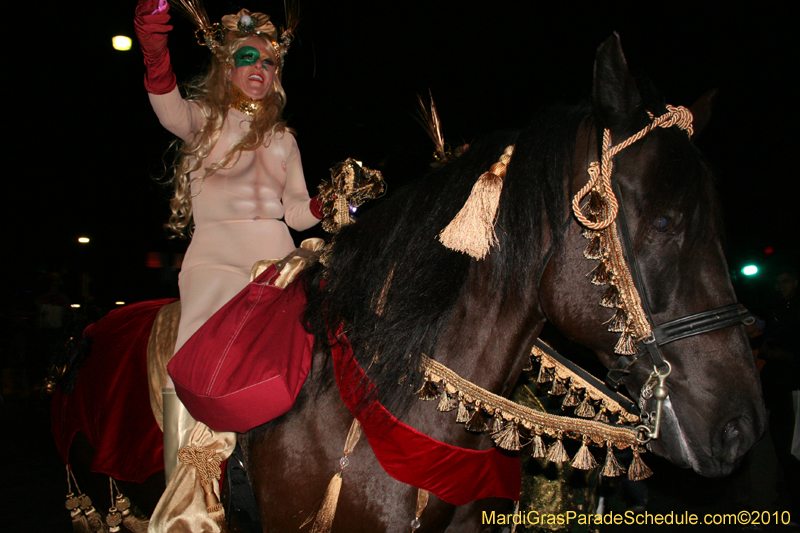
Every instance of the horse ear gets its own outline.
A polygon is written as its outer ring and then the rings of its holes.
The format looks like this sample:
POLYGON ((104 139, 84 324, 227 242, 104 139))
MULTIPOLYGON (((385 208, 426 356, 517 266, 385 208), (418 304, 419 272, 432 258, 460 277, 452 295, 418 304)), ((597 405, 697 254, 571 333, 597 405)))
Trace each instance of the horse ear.
POLYGON ((614 32, 598 49, 594 69, 593 94, 593 103, 597 116, 605 126, 611 128, 625 123, 635 114, 642 102, 641 96, 634 80, 629 71, 625 57, 622 50, 619 35, 614 32))
POLYGON ((716 88, 709 91, 702 96, 690 107, 693 117, 693 124, 694 136, 698 135, 706 126, 711 116, 712 111, 719 93, 719 89, 716 88))

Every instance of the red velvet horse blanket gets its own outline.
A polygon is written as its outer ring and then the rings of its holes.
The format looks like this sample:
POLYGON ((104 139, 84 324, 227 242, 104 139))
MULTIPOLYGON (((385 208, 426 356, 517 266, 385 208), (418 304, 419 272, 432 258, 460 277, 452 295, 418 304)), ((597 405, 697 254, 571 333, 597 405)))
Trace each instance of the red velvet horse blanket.
POLYGON ((91 354, 81 368, 72 393, 68 395, 58 388, 52 397, 51 416, 52 431, 58 451, 63 461, 69 464, 69 450, 75 434, 79 431, 84 433, 95 450, 91 471, 111 476, 115 479, 140 483, 164 468, 162 433, 152 413, 149 397, 146 354, 149 337, 158 310, 175 299, 163 299, 133 304, 114 310, 102 319, 86 328, 83 337, 91 339, 91 354))
MULTIPOLYGON (((92 338, 92 354, 84 363, 72 393, 68 396, 59 390, 54 395, 52 405, 52 429, 58 450, 65 463, 69 462, 69 449, 74 435, 81 430, 96 450, 91 470, 125 481, 142 482, 163 468, 162 435, 152 414, 147 383, 146 350, 153 323, 160 308, 175 300, 157 300, 130 305, 114 311, 85 330, 84 337, 92 338)), ((479 498, 500 497, 518 501, 521 487, 521 472, 518 454, 505 452, 496 448, 480 451, 460 448, 440 442, 397 420, 376 400, 365 410, 357 414, 365 434, 381 466, 393 478, 410 485, 428 490, 446 502, 462 505, 479 498)), ((354 414, 356 401, 353 395, 353 386, 364 378, 364 373, 355 360, 349 342, 341 335, 331 340, 336 378, 343 400, 354 414)), ((305 303, 303 291, 286 291, 286 297, 303 307, 305 303)), ((203 413, 192 413, 203 422, 203 413)))

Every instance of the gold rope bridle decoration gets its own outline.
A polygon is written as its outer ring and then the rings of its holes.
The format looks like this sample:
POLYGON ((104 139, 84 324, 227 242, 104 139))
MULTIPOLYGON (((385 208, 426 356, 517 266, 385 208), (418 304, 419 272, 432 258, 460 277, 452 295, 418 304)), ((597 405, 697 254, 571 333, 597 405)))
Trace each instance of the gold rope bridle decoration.
POLYGON ((668 128, 676 125, 691 136, 693 132, 691 111, 684 107, 667 105, 667 113, 653 119, 652 113, 648 113, 652 120, 647 126, 621 143, 612 146, 610 129, 605 128, 603 135, 601 162, 594 161, 588 166, 589 182, 571 199, 572 210, 580 225, 584 227, 583 235, 590 241, 583 253, 586 258, 601 261, 590 274, 592 283, 598 285, 610 285, 600 302, 602 306, 616 309, 615 315, 607 322, 609 331, 622 334, 613 351, 621 355, 633 355, 637 354, 636 342, 653 336, 652 328, 643 309, 640 294, 633 281, 614 222, 619 212, 619 204, 611 183, 614 156, 658 127, 668 128))

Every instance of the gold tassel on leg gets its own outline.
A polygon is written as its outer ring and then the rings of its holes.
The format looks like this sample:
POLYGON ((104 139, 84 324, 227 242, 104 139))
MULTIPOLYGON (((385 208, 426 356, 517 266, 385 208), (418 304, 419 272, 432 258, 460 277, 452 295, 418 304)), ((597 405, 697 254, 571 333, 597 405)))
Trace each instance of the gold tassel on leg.
POLYGON ((489 171, 483 173, 473 187, 469 197, 462 208, 448 225, 440 232, 438 239, 443 245, 452 250, 465 253, 478 260, 483 260, 498 240, 494 228, 504 177, 515 146, 509 145, 505 150, 499 161, 491 166, 489 171))
POLYGON ((594 418, 595 421, 606 423, 609 423, 609 419, 607 413, 607 409, 603 402, 600 409, 597 413, 594 418))
POLYGON ((360 423, 354 418, 347 436, 343 452, 343 457, 340 458, 340 469, 332 478, 326 490, 320 509, 318 510, 310 533, 330 533, 336 510, 343 480, 342 477, 344 470, 349 463, 349 455, 353 450, 360 438, 362 432, 360 423))

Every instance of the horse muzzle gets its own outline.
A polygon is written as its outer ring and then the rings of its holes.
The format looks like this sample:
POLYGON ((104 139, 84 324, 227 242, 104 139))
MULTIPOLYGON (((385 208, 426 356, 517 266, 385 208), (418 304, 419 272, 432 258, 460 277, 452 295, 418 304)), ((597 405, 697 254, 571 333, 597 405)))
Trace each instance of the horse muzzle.
POLYGON ((707 442, 699 442, 692 438, 694 432, 688 432, 681 426, 671 401, 668 397, 663 406, 660 437, 648 443, 648 448, 654 453, 683 468, 690 468, 699 474, 708 477, 722 477, 730 474, 739 464, 747 452, 761 437, 765 431, 763 405, 758 406, 761 412, 752 417, 739 415, 720 425, 709 437, 707 442))

